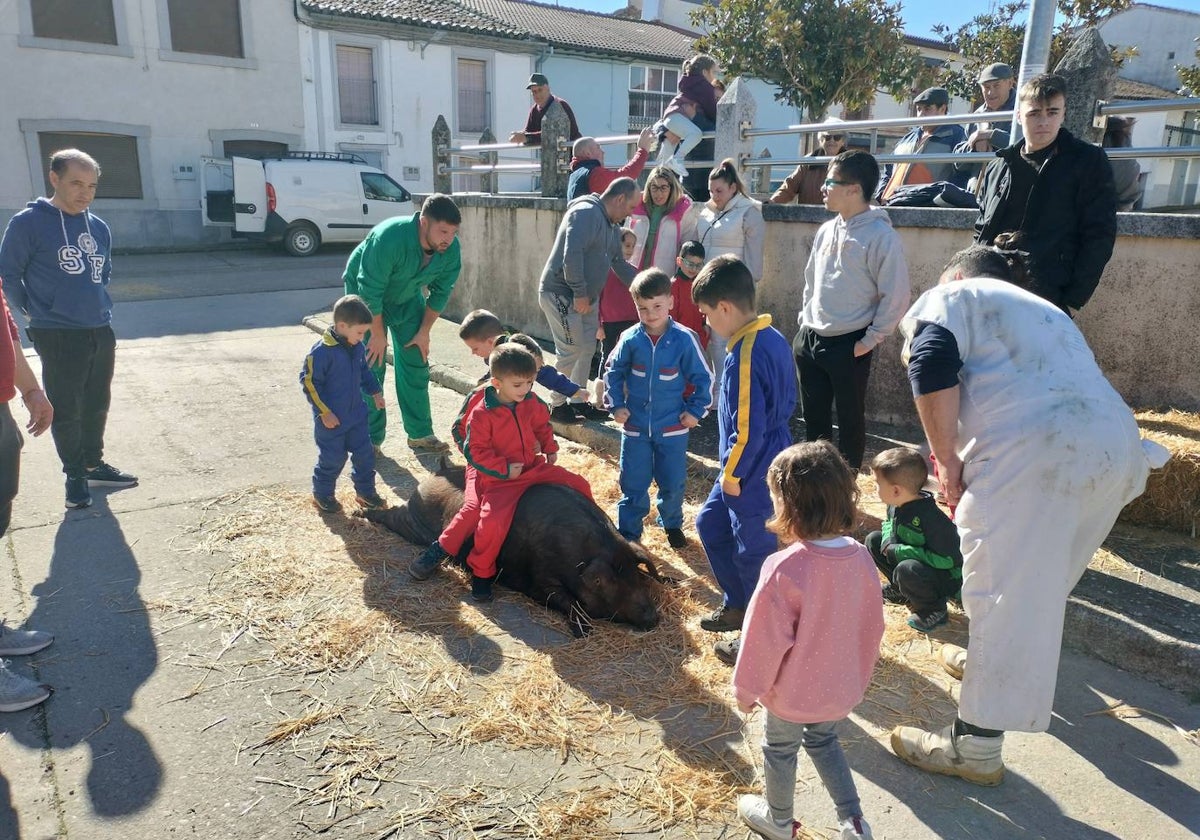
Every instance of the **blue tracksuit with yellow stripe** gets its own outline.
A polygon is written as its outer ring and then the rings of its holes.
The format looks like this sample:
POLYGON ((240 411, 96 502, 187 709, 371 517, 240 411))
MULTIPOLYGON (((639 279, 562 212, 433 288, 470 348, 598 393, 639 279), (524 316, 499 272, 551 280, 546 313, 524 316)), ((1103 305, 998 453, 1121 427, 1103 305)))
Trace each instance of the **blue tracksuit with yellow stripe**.
POLYGON ((771 315, 760 315, 737 331, 728 341, 718 405, 720 472, 714 487, 696 519, 696 527, 718 584, 724 593, 724 605, 732 609, 745 609, 757 583, 760 570, 766 557, 777 550, 777 537, 765 527, 773 511, 765 475, 775 455, 792 444, 789 421, 797 402, 797 380, 790 342, 771 326, 771 315), (731 496, 722 491, 722 479, 737 479, 741 495, 731 496))
POLYGON ((305 358, 299 378, 303 391, 314 412, 314 434, 319 454, 313 477, 313 494, 324 497, 333 496, 336 482, 349 453, 352 464, 351 477, 356 491, 362 494, 375 494, 375 455, 368 428, 368 413, 362 394, 374 395, 381 392, 380 384, 366 362, 365 343, 350 345, 330 326, 313 346, 305 358), (326 428, 320 417, 331 412, 340 422, 334 429, 326 428))
POLYGON ((649 512, 649 488, 652 479, 658 486, 658 524, 664 528, 683 528, 682 504, 686 480, 688 428, 679 421, 684 411, 701 420, 710 408, 712 378, 703 348, 695 333, 670 319, 663 334, 652 338, 640 323, 623 332, 610 355, 604 375, 609 410, 628 409, 631 417, 624 423, 620 459, 620 487, 623 495, 617 506, 619 532, 629 540, 641 539, 644 519, 649 512))

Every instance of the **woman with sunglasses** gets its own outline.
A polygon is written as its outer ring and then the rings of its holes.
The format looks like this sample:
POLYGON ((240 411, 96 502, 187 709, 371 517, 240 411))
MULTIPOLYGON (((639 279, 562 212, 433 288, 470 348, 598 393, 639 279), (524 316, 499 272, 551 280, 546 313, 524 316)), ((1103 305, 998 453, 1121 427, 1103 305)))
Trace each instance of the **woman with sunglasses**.
POLYGON ((665 166, 657 166, 649 173, 643 193, 643 200, 633 209, 628 224, 637 237, 632 263, 640 270, 657 267, 670 275, 674 273, 676 265, 675 261, 680 247, 683 243, 696 237, 696 220, 699 209, 685 193, 675 173, 665 166))
MULTIPOLYGON (((780 187, 769 199, 770 203, 783 204, 795 203, 810 205, 819 205, 823 203, 822 188, 828 168, 826 163, 799 165, 784 181, 780 187)), ((846 134, 832 130, 818 132, 817 139, 818 147, 810 153, 808 157, 834 157, 846 150, 846 134)))

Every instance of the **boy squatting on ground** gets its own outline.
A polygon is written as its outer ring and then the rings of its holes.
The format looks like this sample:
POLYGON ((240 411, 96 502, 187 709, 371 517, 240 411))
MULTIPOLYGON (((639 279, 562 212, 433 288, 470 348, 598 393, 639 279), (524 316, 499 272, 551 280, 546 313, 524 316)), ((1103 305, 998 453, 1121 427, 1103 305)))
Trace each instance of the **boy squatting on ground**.
POLYGON ((878 656, 884 625, 880 588, 866 548, 846 535, 856 522, 858 490, 852 470, 829 441, 793 445, 775 457, 766 475, 774 514, 767 524, 789 546, 766 559, 747 610, 744 633, 732 680, 739 711, 748 714, 756 704, 767 709, 763 745, 765 796, 743 795, 737 804, 740 818, 762 837, 786 840, 799 833, 793 810, 797 752, 803 746, 835 804, 839 823, 838 840, 871 838, 854 781, 836 735, 836 725, 863 700, 878 656))
POLYGON ((475 542, 466 560, 472 575, 472 598, 478 602, 490 601, 497 570, 496 561, 522 494, 531 485, 545 483, 564 484, 591 499, 591 490, 586 480, 554 464, 559 449, 550 424, 549 409, 531 390, 538 367, 536 357, 518 343, 506 343, 497 348, 490 356, 491 383, 473 400, 470 396, 464 405, 465 416, 456 421, 456 434, 463 429, 463 453, 477 474, 478 512, 468 511, 466 503, 440 536, 410 568, 410 575, 419 581, 432 576, 445 554, 456 555, 472 530, 466 525, 474 515, 478 518, 473 530, 475 542))
POLYGON ((363 340, 372 323, 372 313, 362 298, 356 295, 345 295, 336 302, 332 314, 333 326, 327 329, 306 356, 299 378, 305 395, 314 410, 314 435, 318 448, 318 459, 313 475, 313 501, 322 512, 336 512, 342 509, 334 495, 335 485, 349 453, 352 465, 351 475, 358 503, 365 508, 376 509, 386 505, 375 489, 375 451, 370 439, 367 408, 362 394, 372 395, 376 408, 383 408, 384 402, 381 386, 367 364, 363 340))
POLYGON ((880 498, 888 507, 882 530, 869 533, 866 543, 877 567, 889 582, 883 589, 883 598, 890 603, 907 604, 912 612, 906 623, 915 630, 927 632, 948 622, 946 600, 961 589, 963 560, 957 527, 939 507, 931 494, 922 490, 929 475, 924 457, 916 450, 900 447, 879 452, 871 464, 880 498))
MULTIPOLYGON (((715 633, 741 629, 745 609, 757 582, 764 559, 777 550, 777 538, 765 526, 773 510, 766 482, 767 469, 775 456, 792 444, 789 421, 797 402, 797 382, 791 348, 786 338, 771 326, 771 316, 756 314, 754 278, 743 261, 725 254, 707 264, 693 283, 692 296, 716 335, 728 336, 718 402, 720 475, 696 519, 696 527, 717 582, 723 592, 722 606, 700 621, 702 629, 715 633)), ((733 665, 739 644, 736 640, 718 642, 715 648, 719 660, 733 665)))
POLYGON ((639 541, 650 506, 648 490, 652 479, 658 486, 657 523, 665 529, 669 544, 676 549, 688 544, 682 528, 689 430, 695 427, 711 408, 711 373, 697 334, 675 323, 670 315, 673 304, 671 280, 664 271, 654 268, 640 272, 629 287, 641 323, 624 331, 607 361, 604 375, 607 404, 616 422, 622 426, 620 465, 621 498, 617 505, 618 532, 630 541, 639 541))

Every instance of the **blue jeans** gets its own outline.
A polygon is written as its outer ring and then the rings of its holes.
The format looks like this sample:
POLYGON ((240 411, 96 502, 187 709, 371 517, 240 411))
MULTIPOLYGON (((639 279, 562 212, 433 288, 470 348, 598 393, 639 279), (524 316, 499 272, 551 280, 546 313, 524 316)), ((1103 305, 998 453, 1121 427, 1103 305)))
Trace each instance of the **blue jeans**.
POLYGON ((765 788, 764 793, 774 819, 778 822, 792 821, 798 749, 803 746, 822 782, 834 802, 839 822, 862 814, 860 800, 849 768, 835 731, 837 721, 804 724, 787 721, 772 714, 768 710, 763 741, 765 788))

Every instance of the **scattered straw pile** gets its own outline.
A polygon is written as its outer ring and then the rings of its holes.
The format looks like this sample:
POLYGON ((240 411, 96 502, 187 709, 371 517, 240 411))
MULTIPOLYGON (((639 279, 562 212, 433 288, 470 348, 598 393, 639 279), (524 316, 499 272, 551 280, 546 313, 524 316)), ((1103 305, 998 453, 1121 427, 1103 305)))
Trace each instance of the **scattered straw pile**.
MULTIPOLYGON (((407 579, 406 568, 419 550, 366 521, 344 516, 320 517, 306 495, 266 488, 218 499, 195 534, 196 550, 229 558, 212 577, 207 593, 167 607, 200 620, 213 620, 230 631, 213 668, 225 670, 225 682, 212 678, 192 694, 260 672, 302 680, 308 704, 285 721, 276 714, 247 750, 305 755, 312 778, 308 784, 277 783, 293 789, 303 814, 319 809, 321 826, 375 812, 374 837, 405 836, 419 822, 445 825, 451 836, 594 838, 669 829, 672 837, 696 836, 694 831, 732 822, 735 797, 759 785, 758 713, 748 732, 730 700, 729 671, 711 652, 716 636, 699 630, 698 619, 720 602, 702 550, 696 542, 678 552, 669 548, 661 530, 648 524, 644 542, 678 586, 660 591, 660 627, 643 635, 602 621, 588 639, 571 640, 562 617, 503 589, 494 604, 479 608, 465 600, 466 576, 454 570, 419 585, 407 579), (419 756, 455 752, 455 745, 538 752, 565 769, 562 780, 525 795, 500 778, 494 790, 468 774, 431 792, 419 756), (368 670, 370 690, 321 701, 307 687, 368 670), (245 634, 271 650, 268 660, 237 661, 235 642, 245 634)), ((888 606, 888 628, 875 681, 857 717, 876 738, 898 723, 942 721, 951 718, 950 682, 933 659, 939 645, 904 625, 904 608, 888 606)), ((583 450, 566 450, 560 462, 590 479, 600 505, 612 510, 618 495, 615 465, 583 450)), ((860 479, 869 525, 884 509, 872 500, 870 477, 860 479)), ((946 638, 965 644, 965 620, 956 614, 946 638)), ((703 499, 710 487, 693 478, 688 498, 703 499)))
POLYGON ((1141 411, 1134 414, 1144 435, 1171 450, 1171 458, 1163 468, 1152 472, 1143 495, 1129 504, 1121 514, 1121 520, 1129 523, 1164 528, 1196 536, 1197 519, 1200 514, 1200 415, 1172 410, 1167 412, 1141 411))

